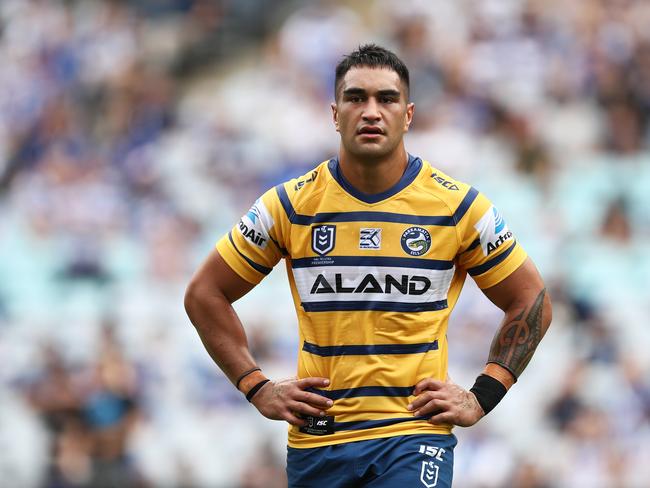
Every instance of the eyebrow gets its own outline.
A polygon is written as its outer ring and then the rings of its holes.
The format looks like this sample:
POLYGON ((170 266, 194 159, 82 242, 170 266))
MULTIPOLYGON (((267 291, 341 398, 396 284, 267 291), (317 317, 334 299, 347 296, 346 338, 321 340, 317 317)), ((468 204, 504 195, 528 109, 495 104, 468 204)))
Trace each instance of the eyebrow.
MULTIPOLYGON (((366 89, 353 87, 344 90, 343 93, 344 96, 363 95, 367 94, 366 89)), ((377 94, 380 96, 387 96, 398 97, 401 95, 400 91, 392 89, 385 89, 383 90, 378 90, 377 94)))

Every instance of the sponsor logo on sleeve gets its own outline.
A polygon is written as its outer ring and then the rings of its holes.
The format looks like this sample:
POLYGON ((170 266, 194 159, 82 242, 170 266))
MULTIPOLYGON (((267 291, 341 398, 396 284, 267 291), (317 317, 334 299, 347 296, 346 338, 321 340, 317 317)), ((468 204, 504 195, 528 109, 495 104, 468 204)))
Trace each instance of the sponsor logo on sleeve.
POLYGON ((479 234, 479 238, 483 254, 487 256, 496 250, 506 242, 514 238, 513 233, 509 230, 505 221, 497 209, 492 205, 474 226, 479 234))
POLYGON ((375 250, 379 250, 381 247, 381 228, 360 228, 359 249, 375 250))
POLYGON ((265 249, 270 238, 268 230, 273 226, 274 222, 272 217, 261 199, 258 199, 244 216, 239 220, 238 228, 243 237, 259 248, 265 249))
POLYGON ((404 231, 401 237, 401 246, 406 253, 412 256, 421 256, 427 253, 431 246, 431 237, 429 232, 421 227, 416 226, 408 228, 404 231))

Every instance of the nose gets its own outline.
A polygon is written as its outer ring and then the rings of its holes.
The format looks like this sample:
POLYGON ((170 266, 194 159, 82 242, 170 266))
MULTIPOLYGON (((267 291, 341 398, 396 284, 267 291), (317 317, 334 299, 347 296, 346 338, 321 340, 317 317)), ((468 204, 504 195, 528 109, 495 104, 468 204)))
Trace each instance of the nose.
POLYGON ((363 120, 367 122, 376 122, 381 119, 381 115, 379 110, 379 106, 377 102, 374 97, 370 97, 364 107, 362 115, 363 120))

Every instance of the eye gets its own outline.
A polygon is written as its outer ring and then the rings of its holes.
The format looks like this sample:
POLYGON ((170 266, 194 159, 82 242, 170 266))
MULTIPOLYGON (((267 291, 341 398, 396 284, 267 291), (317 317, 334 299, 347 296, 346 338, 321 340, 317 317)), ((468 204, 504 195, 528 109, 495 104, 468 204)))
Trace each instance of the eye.
POLYGON ((349 99, 350 102, 355 103, 359 103, 363 101, 361 96, 351 96, 349 99))
POLYGON ((396 101, 393 97, 381 97, 380 99, 380 103, 384 104, 388 104, 393 103, 396 101))

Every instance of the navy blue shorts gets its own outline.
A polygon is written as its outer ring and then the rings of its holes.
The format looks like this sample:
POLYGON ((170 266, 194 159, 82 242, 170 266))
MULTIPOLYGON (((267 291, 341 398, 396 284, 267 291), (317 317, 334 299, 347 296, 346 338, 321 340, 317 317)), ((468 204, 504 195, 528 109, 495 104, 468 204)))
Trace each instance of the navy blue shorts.
POLYGON ((287 457, 288 488, 351 488, 355 487, 392 488, 396 487, 407 488, 419 487, 434 488, 451 488, 453 468, 453 450, 457 442, 455 435, 432 435, 409 435, 353 442, 317 448, 301 449, 289 447, 287 457))

